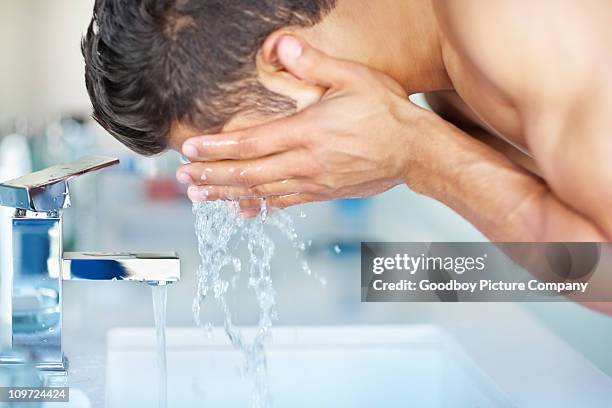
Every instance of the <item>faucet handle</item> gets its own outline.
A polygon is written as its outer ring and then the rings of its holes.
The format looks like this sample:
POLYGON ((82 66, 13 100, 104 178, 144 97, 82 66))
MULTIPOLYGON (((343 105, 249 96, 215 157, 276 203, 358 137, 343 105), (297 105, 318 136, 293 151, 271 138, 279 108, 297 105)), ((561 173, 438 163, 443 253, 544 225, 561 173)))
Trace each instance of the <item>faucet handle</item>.
POLYGON ((56 165, 0 184, 0 206, 4 206, 24 210, 36 212, 54 212, 70 206, 68 182, 71 178, 114 165, 119 163, 119 159, 101 156, 87 156, 73 162, 56 165))

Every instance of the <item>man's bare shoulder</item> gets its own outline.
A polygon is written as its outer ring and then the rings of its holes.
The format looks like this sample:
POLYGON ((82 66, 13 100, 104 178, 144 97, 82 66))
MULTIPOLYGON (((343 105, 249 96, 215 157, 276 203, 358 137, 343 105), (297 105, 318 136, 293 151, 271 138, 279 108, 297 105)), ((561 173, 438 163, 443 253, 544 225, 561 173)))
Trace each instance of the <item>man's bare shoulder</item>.
POLYGON ((437 15, 446 47, 450 48, 454 54, 465 60, 464 65, 475 71, 474 75, 480 76, 516 101, 537 101, 540 97, 548 102, 560 100, 584 86, 587 78, 591 81, 599 75, 607 77, 612 66, 612 51, 609 46, 612 41, 612 25, 608 24, 612 16, 612 2, 605 0, 595 0, 587 2, 563 0, 540 0, 533 2, 510 0, 485 1, 477 0, 435 0, 437 15))

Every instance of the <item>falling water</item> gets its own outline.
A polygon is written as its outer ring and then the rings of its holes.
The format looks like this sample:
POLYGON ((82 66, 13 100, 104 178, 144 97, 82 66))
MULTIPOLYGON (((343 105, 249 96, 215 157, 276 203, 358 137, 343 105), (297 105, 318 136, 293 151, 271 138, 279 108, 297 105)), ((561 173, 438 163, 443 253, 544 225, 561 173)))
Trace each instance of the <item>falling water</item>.
POLYGON ((167 298, 167 285, 159 285, 157 286, 152 286, 152 293, 154 316, 156 329, 157 347, 158 388, 158 408, 167 408, 167 366, 166 343, 166 320, 167 298))
POLYGON ((252 406, 256 408, 272 406, 272 402, 268 382, 265 349, 264 345, 270 334, 272 323, 277 317, 275 306, 276 294, 274 290, 270 264, 275 248, 274 243, 264 229, 264 225, 276 226, 288 239, 297 252, 301 267, 309 275, 313 275, 304 257, 306 245, 298 239, 291 216, 283 211, 268 212, 264 201, 261 213, 256 217, 248 219, 240 216, 236 204, 218 201, 212 202, 195 203, 193 209, 201 263, 197 273, 197 292, 193 305, 194 316, 197 324, 209 330, 212 324, 201 322, 201 307, 207 299, 212 299, 221 309, 224 316, 224 328, 233 347, 241 351, 245 357, 244 373, 252 380, 253 395, 252 406), (234 325, 232 313, 228 305, 226 296, 230 290, 234 289, 242 268, 241 260, 232 252, 240 242, 245 242, 249 253, 248 272, 248 287, 254 291, 260 312, 258 326, 255 336, 250 342, 244 339, 239 328, 234 325))

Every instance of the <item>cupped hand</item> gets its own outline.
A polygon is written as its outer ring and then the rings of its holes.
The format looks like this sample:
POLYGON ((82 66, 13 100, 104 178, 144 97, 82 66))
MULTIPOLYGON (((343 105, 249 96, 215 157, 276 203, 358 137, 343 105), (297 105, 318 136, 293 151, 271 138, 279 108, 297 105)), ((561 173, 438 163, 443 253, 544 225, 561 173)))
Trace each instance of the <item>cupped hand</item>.
POLYGON ((256 127, 235 132, 193 137, 183 144, 183 153, 193 162, 181 167, 177 172, 178 181, 192 184, 188 194, 193 201, 216 200, 239 200, 243 209, 258 208, 260 199, 266 197, 269 205, 280 208, 313 201, 371 196, 385 191, 403 182, 410 153, 411 140, 417 133, 415 127, 424 111, 411 103, 402 87, 388 76, 359 64, 333 58, 292 36, 283 36, 278 43, 278 56, 283 67, 296 77, 311 84, 316 84, 326 90, 320 101, 293 115, 256 127))

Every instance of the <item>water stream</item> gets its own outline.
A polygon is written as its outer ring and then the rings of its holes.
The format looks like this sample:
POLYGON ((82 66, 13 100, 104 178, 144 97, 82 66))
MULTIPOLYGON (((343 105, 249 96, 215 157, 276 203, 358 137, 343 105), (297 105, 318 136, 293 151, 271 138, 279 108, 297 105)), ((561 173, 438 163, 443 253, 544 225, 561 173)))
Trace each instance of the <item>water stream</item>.
POLYGON ((157 344, 157 358, 158 380, 158 408, 167 408, 167 366, 166 343, 167 285, 158 285, 156 286, 151 286, 152 292, 153 305, 157 344))
POLYGON ((212 327, 211 322, 203 322, 201 318, 202 306, 207 302, 212 302, 221 308, 224 318, 224 329, 232 345, 244 355, 245 361, 243 372, 252 382, 252 404, 254 408, 271 407, 272 403, 268 382, 265 343, 269 337, 272 323, 278 316, 275 309, 276 299, 270 264, 275 248, 274 243, 263 226, 270 225, 279 229, 287 238, 296 251, 296 255, 304 272, 317 278, 324 284, 324 281, 312 273, 304 257, 306 244, 298 239, 291 216, 282 210, 268 212, 264 201, 261 213, 256 217, 249 219, 240 216, 236 205, 225 202, 209 202, 195 203, 193 209, 201 263, 197 273, 197 291, 193 306, 193 312, 197 324, 209 331, 212 327), (242 243, 246 244, 249 256, 248 267, 248 286, 254 293, 260 312, 256 335, 250 340, 243 338, 241 331, 234 323, 233 316, 227 301, 227 293, 236 288, 242 269, 241 260, 235 255, 237 247, 242 243))

